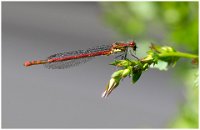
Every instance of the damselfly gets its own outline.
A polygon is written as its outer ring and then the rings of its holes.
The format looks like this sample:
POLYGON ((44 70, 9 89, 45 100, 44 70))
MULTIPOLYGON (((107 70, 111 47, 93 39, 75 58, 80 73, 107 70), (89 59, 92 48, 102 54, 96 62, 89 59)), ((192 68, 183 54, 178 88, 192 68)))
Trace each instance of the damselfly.
POLYGON ((27 67, 33 65, 44 64, 45 67, 53 69, 61 69, 68 68, 74 66, 76 66, 82 63, 84 63, 91 60, 93 57, 100 56, 108 56, 112 54, 120 53, 121 52, 123 54, 119 55, 123 58, 121 59, 126 59, 127 57, 127 53, 130 52, 130 54, 134 57, 138 59, 136 56, 135 57, 131 51, 136 51, 136 43, 133 41, 131 41, 126 43, 124 42, 116 42, 110 45, 104 45, 98 46, 94 48, 90 48, 86 50, 71 51, 67 52, 59 53, 49 56, 46 60, 44 60, 26 61, 23 65, 27 67))

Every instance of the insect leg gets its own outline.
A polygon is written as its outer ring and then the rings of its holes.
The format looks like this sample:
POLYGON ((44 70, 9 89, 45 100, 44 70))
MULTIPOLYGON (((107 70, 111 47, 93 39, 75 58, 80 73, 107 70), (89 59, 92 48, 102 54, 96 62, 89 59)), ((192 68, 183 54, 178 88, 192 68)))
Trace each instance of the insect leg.
POLYGON ((124 53, 124 60, 127 59, 127 48, 124 53))
POLYGON ((132 56, 138 60, 141 60, 133 54, 132 53, 130 49, 129 52, 131 55, 132 56))
POLYGON ((124 54, 121 54, 117 56, 116 55, 115 59, 122 57, 123 57, 124 54))

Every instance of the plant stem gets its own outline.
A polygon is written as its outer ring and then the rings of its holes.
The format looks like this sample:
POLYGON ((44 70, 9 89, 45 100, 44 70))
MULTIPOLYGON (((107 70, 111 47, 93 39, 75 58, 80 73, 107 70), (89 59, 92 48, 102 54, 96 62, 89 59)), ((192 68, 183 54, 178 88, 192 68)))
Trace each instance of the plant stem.
POLYGON ((169 53, 162 53, 158 55, 161 57, 168 57, 173 56, 180 57, 189 58, 196 59, 199 57, 197 55, 191 54, 180 52, 171 52, 169 53))

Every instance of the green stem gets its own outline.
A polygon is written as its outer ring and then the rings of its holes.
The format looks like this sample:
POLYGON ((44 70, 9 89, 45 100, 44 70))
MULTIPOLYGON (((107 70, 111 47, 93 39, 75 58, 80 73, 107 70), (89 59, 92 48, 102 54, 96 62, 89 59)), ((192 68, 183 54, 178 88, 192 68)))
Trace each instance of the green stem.
POLYGON ((189 58, 196 59, 199 57, 197 55, 191 54, 180 52, 171 52, 169 53, 163 53, 158 55, 161 57, 168 57, 173 56, 180 57, 189 58))

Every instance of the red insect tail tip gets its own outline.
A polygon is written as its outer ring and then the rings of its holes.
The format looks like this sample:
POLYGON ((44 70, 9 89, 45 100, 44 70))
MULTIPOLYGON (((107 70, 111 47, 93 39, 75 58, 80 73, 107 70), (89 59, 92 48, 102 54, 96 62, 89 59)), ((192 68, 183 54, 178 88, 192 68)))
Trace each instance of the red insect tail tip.
POLYGON ((27 61, 24 63, 24 67, 25 65, 27 67, 32 65, 33 64, 29 61, 27 61))

